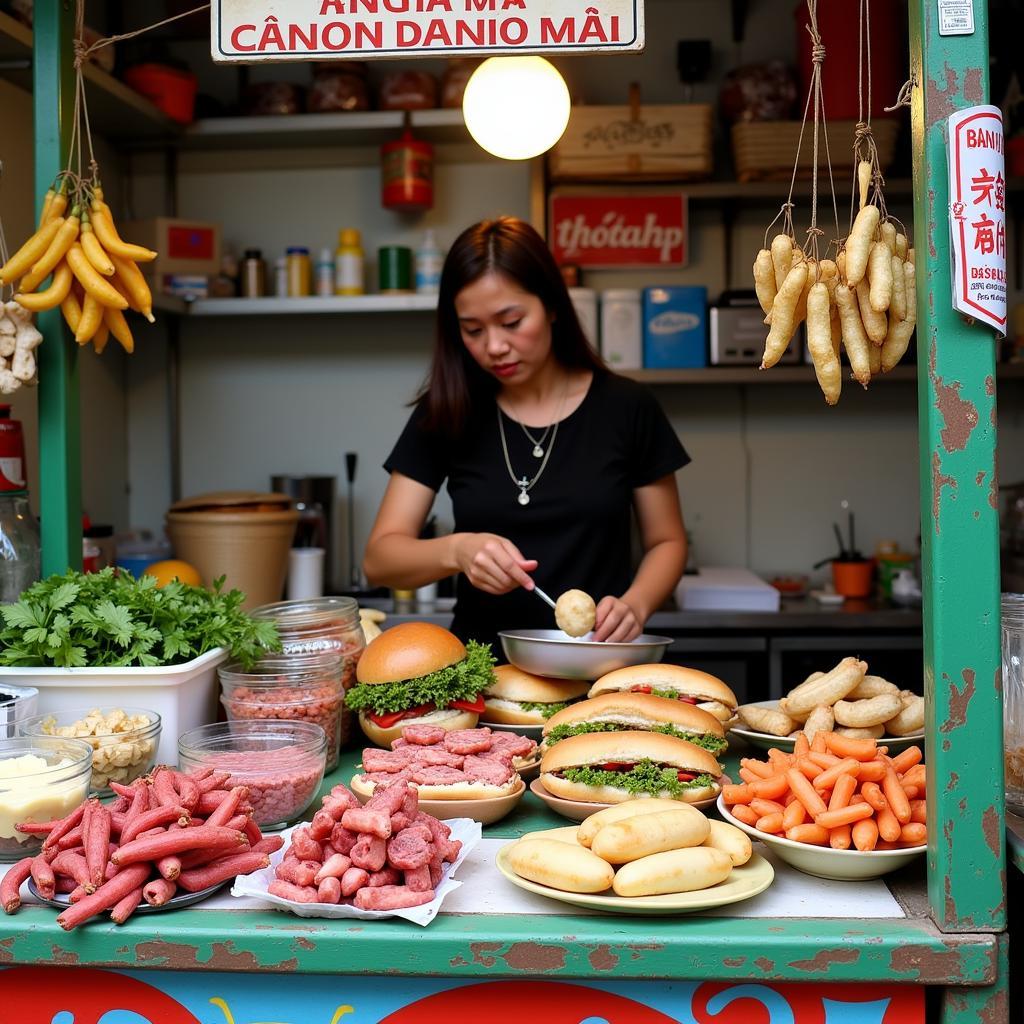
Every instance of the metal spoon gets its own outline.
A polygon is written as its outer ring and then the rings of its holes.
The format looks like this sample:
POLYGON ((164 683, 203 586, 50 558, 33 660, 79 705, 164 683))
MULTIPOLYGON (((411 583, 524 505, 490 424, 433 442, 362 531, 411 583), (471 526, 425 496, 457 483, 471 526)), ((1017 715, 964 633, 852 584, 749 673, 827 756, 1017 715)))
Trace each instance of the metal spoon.
POLYGON ((556 609, 556 603, 540 588, 535 584, 532 591, 536 595, 549 605, 552 609, 556 609))

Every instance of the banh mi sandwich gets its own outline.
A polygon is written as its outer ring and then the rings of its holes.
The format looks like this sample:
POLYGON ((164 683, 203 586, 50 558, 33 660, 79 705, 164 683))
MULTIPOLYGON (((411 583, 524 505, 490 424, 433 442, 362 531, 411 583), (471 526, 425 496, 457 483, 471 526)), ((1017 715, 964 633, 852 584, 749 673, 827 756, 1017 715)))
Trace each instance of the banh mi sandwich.
POLYGON ((647 693, 692 704, 714 716, 728 729, 735 721, 738 702, 734 693, 723 681, 714 676, 699 670, 670 664, 655 663, 628 667, 613 671, 599 678, 590 689, 589 696, 594 697, 613 691, 647 693))
POLYGON ((686 702, 639 692, 615 691, 572 704, 551 717, 544 726, 543 733, 545 748, 577 735, 629 731, 648 731, 683 739, 703 748, 717 759, 728 747, 723 724, 712 714, 686 702))
POLYGON ((523 671, 511 665, 498 665, 494 670, 495 681, 483 692, 485 708, 480 720, 485 723, 541 726, 554 715, 569 707, 569 703, 583 697, 589 688, 589 683, 569 680, 552 680, 523 671))
POLYGON ((386 630, 367 645, 358 663, 356 671, 357 684, 347 691, 345 704, 358 714, 360 725, 367 737, 379 746, 386 747, 401 735, 402 728, 413 724, 436 725, 446 730, 474 728, 484 708, 483 691, 492 684, 494 659, 489 646, 470 641, 466 646, 451 632, 439 626, 422 622, 399 624, 386 630))
POLYGON ((540 783, 554 796, 576 801, 611 804, 644 797, 661 797, 691 803, 716 797, 721 788, 717 780, 721 772, 718 762, 707 750, 674 736, 642 731, 583 734, 568 738, 549 748, 541 758, 540 783))

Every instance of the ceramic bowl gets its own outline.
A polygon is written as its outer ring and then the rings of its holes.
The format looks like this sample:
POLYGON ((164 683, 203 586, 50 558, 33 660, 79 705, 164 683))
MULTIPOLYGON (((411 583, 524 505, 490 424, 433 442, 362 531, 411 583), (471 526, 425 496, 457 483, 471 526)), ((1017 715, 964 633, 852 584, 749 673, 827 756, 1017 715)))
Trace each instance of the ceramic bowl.
POLYGON ((860 881, 878 878, 903 867, 926 852, 926 845, 904 849, 866 852, 854 850, 839 850, 796 842, 762 832, 736 818, 730 813, 721 797, 718 798, 717 807, 723 819, 764 844, 780 859, 802 872, 822 878, 849 881, 860 881))
MULTIPOLYGON (((468 818, 484 824, 491 824, 504 818, 518 805, 526 791, 526 786, 520 778, 518 785, 508 794, 496 797, 468 799, 420 799, 418 805, 420 810, 440 820, 456 818, 468 818)), ((355 776, 350 787, 361 803, 365 804, 372 794, 372 790, 356 783, 355 776)))

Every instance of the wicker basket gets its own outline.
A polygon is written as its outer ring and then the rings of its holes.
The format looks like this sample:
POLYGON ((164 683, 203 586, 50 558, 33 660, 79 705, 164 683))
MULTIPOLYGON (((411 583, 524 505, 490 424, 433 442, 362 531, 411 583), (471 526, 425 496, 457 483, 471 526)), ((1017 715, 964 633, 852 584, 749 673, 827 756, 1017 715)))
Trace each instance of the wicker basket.
MULTIPOLYGON (((732 141, 737 180, 744 182, 759 180, 787 180, 792 173, 794 159, 800 139, 801 123, 795 121, 738 122, 732 126, 732 141)), ((834 121, 828 123, 828 142, 834 171, 848 168, 852 161, 852 150, 856 121, 834 121)), ((885 170, 892 161, 899 130, 899 121, 881 118, 872 124, 881 170, 885 170)), ((804 132, 797 173, 800 178, 811 178, 813 166, 813 124, 808 123, 804 132)), ((819 168, 827 167, 824 140, 819 132, 819 168)))
POLYGON ((708 104, 641 106, 638 89, 631 87, 629 106, 574 106, 566 132, 548 156, 551 181, 614 180, 646 181, 691 180, 710 176, 713 169, 712 132, 712 109, 708 104))

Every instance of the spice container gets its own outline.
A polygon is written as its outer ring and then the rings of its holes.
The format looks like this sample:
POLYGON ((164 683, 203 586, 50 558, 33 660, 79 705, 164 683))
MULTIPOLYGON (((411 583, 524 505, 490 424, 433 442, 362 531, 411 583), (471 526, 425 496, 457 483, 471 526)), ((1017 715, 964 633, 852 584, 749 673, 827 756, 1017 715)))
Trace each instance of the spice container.
POLYGON ((41 847, 41 837, 20 833, 14 826, 22 822, 44 822, 63 818, 81 804, 88 794, 91 775, 92 748, 82 740, 51 737, 21 737, 0 741, 0 861, 14 861, 38 852, 41 847))
POLYGON ((263 831, 283 827, 303 814, 312 802, 323 779, 328 742, 323 730, 318 725, 299 722, 232 722, 208 725, 189 731, 180 737, 178 747, 180 769, 185 772, 206 767, 231 772, 232 785, 244 785, 248 788, 247 800, 252 806, 252 817, 263 831))
POLYGON ((309 722, 321 726, 327 737, 327 769, 332 770, 337 764, 339 745, 342 739, 342 718, 344 710, 343 655, 337 652, 279 656, 261 659, 248 673, 235 662, 218 670, 223 692, 221 699, 229 721, 248 719, 309 722))
POLYGON ((241 295, 245 297, 263 297, 266 293, 266 267, 260 249, 246 249, 244 253, 242 262, 240 266, 240 287, 241 295))
POLYGON ((308 247, 288 247, 286 251, 287 279, 287 293, 289 297, 302 297, 310 295, 312 271, 308 247))
POLYGON ((321 251, 316 266, 315 280, 316 284, 316 295, 324 297, 334 295, 335 272, 334 259, 330 249, 325 247, 321 251))
POLYGON ((413 278, 412 268, 413 262, 413 254, 410 248, 402 246, 386 246, 378 249, 378 275, 379 291, 383 294, 408 292, 412 290, 413 278))
POLYGON ((1018 814, 1024 814, 1024 595, 1004 593, 1002 597, 1001 637, 1004 721, 1005 791, 1007 807, 1018 814))

